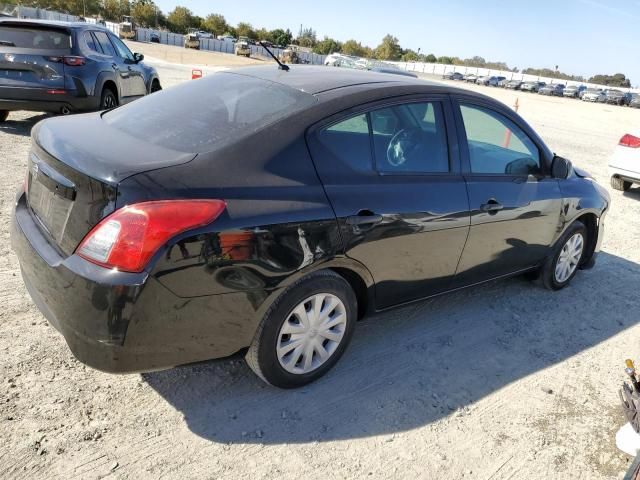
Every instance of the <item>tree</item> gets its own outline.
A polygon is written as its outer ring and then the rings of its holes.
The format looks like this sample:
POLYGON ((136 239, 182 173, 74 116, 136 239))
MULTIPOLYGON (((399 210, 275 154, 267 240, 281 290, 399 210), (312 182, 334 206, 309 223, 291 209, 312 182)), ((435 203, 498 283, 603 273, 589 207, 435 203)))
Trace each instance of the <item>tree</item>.
POLYGON ((137 23, 144 27, 155 26, 159 9, 152 0, 134 0, 131 5, 131 14, 135 21, 137 23))
POLYGON ((340 52, 342 47, 341 43, 329 37, 325 36, 323 40, 317 43, 313 48, 313 52, 319 54, 323 55, 327 55, 333 53, 340 52))
POLYGON ((310 28, 303 28, 300 33, 300 34, 296 40, 298 45, 309 48, 313 47, 317 43, 316 34, 315 30, 309 27, 310 28))
POLYGON ((187 7, 177 6, 171 11, 167 17, 168 24, 172 30, 177 33, 186 33, 188 29, 193 25, 193 13, 187 7))
POLYGON ((213 33, 215 35, 221 35, 225 33, 228 28, 228 25, 224 16, 220 14, 209 14, 204 20, 203 25, 203 29, 213 33))
POLYGON ((275 45, 286 46, 292 43, 293 36, 291 31, 288 28, 286 31, 281 29, 275 29, 270 32, 270 41, 274 43, 275 45))
POLYGON ((429 63, 436 63, 437 61, 437 59, 434 54, 431 53, 425 56, 423 61, 429 63))
POLYGON ((264 28, 260 28, 260 29, 255 30, 255 39, 259 41, 266 40, 270 42, 273 42, 272 38, 271 40, 270 32, 264 28))
POLYGON ((383 39, 381 44, 375 49, 375 55, 377 59, 384 60, 396 60, 400 59, 402 51, 397 38, 389 34, 387 34, 383 39))
POLYGON ((613 75, 599 74, 595 75, 589 79, 589 83, 593 83, 615 87, 627 88, 631 88, 631 83, 629 79, 625 75, 621 73, 617 73, 613 75))
POLYGON ((243 22, 239 22, 236 28, 236 33, 238 37, 243 36, 250 38, 254 38, 255 37, 255 33, 253 28, 251 24, 249 23, 243 22))
POLYGON ((121 11, 121 2, 118 0, 104 0, 102 14, 104 19, 115 22, 119 22, 122 14, 121 11))
POLYGON ((415 62, 421 59, 418 53, 411 49, 407 49, 402 52, 401 60, 405 62, 415 62))
POLYGON ((362 44, 353 39, 350 39, 343 43, 341 53, 348 55, 362 57, 368 56, 367 53, 367 47, 362 46, 362 44))

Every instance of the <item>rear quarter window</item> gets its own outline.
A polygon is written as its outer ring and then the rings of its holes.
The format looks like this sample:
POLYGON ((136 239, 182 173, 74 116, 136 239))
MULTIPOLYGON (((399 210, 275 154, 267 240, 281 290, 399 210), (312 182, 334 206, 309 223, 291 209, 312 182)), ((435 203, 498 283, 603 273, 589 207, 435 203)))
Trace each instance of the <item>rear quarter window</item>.
POLYGON ((7 25, 0 25, 0 47, 10 47, 36 49, 65 51, 71 49, 71 38, 69 33, 57 29, 37 28, 7 25))
POLYGON ((165 148, 188 153, 202 153, 215 150, 221 146, 238 141, 269 125, 279 121, 314 104, 317 100, 314 96, 286 86, 244 75, 220 72, 196 81, 185 83, 140 99, 106 113, 102 116, 106 123, 128 134, 165 148))

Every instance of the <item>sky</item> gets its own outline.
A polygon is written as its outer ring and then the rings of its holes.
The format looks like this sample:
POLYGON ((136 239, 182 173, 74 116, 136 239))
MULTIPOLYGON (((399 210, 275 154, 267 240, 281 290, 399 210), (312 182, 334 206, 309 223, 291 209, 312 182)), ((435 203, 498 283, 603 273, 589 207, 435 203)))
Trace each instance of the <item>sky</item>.
POLYGON ((520 0, 439 0, 395 0, 391 2, 355 0, 291 1, 274 0, 266 1, 251 0, 215 2, 208 0, 155 0, 165 14, 178 5, 185 6, 203 18, 210 13, 221 13, 232 26, 243 20, 258 28, 288 28, 296 35, 301 25, 315 29, 320 40, 326 35, 341 41, 353 38, 375 48, 388 32, 397 37, 402 47, 429 53, 467 58, 477 55, 493 61, 504 61, 511 67, 559 68, 564 73, 588 77, 600 73, 606 74, 623 73, 636 85, 640 84, 640 57, 637 50, 640 37, 640 0, 615 1, 599 0, 538 0, 527 2, 520 0))

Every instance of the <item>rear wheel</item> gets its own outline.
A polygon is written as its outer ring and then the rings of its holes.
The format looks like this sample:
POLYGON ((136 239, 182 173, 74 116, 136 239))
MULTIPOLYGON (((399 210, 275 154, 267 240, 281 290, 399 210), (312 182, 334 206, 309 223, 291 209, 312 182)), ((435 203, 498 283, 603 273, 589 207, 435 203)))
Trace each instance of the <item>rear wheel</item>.
POLYGON ((610 181, 612 188, 618 190, 623 191, 627 191, 631 188, 632 184, 632 182, 626 181, 618 177, 611 177, 610 181))
POLYGON ((303 278, 286 289, 267 311, 257 331, 252 344, 246 355, 246 360, 251 369, 267 383, 282 388, 296 388, 316 380, 328 372, 339 359, 349 343, 355 326, 357 311, 355 294, 345 279, 331 271, 320 271, 303 278))
POLYGON ((584 255, 586 249, 587 239, 587 231, 585 225, 579 221, 575 221, 570 226, 555 246, 554 253, 547 259, 542 267, 540 276, 544 286, 551 290, 558 290, 564 288, 570 282, 577 272, 584 255))
POLYGON ((0 122, 4 122, 8 117, 9 112, 5 110, 0 110, 0 122))
POLYGON ((114 108, 118 106, 118 102, 116 94, 109 88, 104 88, 101 95, 100 110, 105 110, 114 108))

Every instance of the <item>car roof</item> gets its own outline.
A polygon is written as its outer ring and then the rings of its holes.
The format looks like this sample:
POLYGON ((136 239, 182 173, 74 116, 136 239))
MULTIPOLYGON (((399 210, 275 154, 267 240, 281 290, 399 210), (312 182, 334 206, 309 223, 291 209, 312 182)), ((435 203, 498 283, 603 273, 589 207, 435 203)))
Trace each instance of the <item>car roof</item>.
POLYGON ((20 19, 13 17, 9 18, 0 18, 0 24, 24 25, 27 26, 31 25, 38 26, 48 26, 60 28, 75 29, 84 29, 86 28, 108 30, 100 24, 92 24, 85 22, 69 22, 49 20, 31 19, 20 19))
POLYGON ((291 65, 288 71, 280 70, 276 64, 264 65, 266 66, 245 67, 238 69, 229 70, 229 72, 253 77, 285 85, 314 95, 323 92, 356 85, 377 84, 412 84, 421 85, 430 84, 436 86, 437 84, 409 76, 397 75, 354 69, 330 67, 325 66, 291 65))

